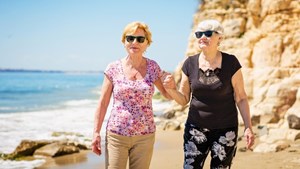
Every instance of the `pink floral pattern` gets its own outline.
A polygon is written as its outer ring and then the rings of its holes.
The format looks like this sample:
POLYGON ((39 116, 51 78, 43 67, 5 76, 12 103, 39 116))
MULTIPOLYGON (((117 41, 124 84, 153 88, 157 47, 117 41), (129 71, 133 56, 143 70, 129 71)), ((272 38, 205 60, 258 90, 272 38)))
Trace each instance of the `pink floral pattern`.
POLYGON ((154 61, 150 59, 146 58, 147 62, 147 72, 144 78, 140 80, 130 80, 125 77, 123 70, 121 60, 116 61, 108 65, 104 73, 106 74, 113 84, 113 105, 109 119, 107 125, 107 131, 108 131, 125 136, 143 135, 151 133, 154 133, 156 129, 153 116, 152 101, 152 97, 154 92, 154 83, 160 76, 161 69, 158 64, 154 61))

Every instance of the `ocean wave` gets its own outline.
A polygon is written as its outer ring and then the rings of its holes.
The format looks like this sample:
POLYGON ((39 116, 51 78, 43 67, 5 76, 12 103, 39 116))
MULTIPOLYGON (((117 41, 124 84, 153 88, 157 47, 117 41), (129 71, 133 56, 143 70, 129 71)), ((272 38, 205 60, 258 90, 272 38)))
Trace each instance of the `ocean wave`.
POLYGON ((20 94, 20 95, 25 94, 29 94, 44 93, 48 93, 52 91, 48 89, 49 90, 43 89, 17 89, 13 88, 15 89, 5 89, 0 90, 0 95, 9 94, 20 94))
POLYGON ((63 105, 68 106, 76 106, 91 105, 95 105, 97 102, 97 100, 85 99, 81 99, 83 100, 70 100, 63 103, 63 105))
MULTIPOLYGON (((21 141, 25 139, 39 140, 42 139, 53 139, 52 134, 54 132, 73 132, 82 134, 86 137, 90 138, 92 137, 92 133, 94 118, 94 113, 96 109, 96 101, 88 100, 83 100, 79 101, 75 101, 69 102, 69 104, 63 107, 55 109, 46 109, 35 111, 26 112, 4 113, 0 113, 0 122, 1 126, 0 131, 0 138, 5 138, 0 145, 0 152, 5 153, 10 153, 14 151, 14 150, 21 141)), ((107 122, 108 115, 105 120, 107 122)))
MULTIPOLYGON (((65 102, 63 107, 55 109, 45 109, 37 111, 10 113, 0 113, 0 122, 1 126, 0 131, 0 138, 6 138, 1 140, 0 149, 0 153, 11 153, 19 145, 21 141, 26 139, 37 140, 52 140, 58 138, 52 136, 53 132, 67 132, 78 133, 82 135, 84 140, 85 138, 92 139, 94 123, 94 113, 97 107, 97 100, 84 99, 82 100, 73 100, 65 102)), ((36 165, 40 165, 41 161, 36 161, 36 160, 31 163, 26 163, 22 162, 18 163, 10 161, 0 161, 0 168, 9 169, 25 168, 28 169, 35 168, 36 165)), ((171 103, 168 102, 161 102, 153 99, 154 114, 157 111, 161 111, 171 103)), ((104 139, 106 126, 112 107, 112 99, 109 105, 100 134, 104 139)))
POLYGON ((5 160, 1 160, 0 158, 0 163, 1 169, 22 169, 20 168, 25 169, 33 169, 40 166, 47 161, 44 160, 46 159, 40 159, 29 161, 17 161, 5 160))
POLYGON ((3 110, 7 111, 10 110, 14 110, 14 108, 10 107, 0 107, 0 111, 3 110))

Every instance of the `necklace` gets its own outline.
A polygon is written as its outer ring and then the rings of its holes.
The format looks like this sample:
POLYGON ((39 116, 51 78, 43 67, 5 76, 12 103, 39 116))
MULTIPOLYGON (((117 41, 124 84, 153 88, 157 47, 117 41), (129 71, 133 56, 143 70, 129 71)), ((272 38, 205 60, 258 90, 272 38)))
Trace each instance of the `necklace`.
POLYGON ((208 73, 209 76, 210 72, 206 70, 212 70, 212 71, 218 67, 219 67, 220 63, 220 59, 219 59, 220 54, 218 51, 217 53, 214 58, 213 58, 209 60, 205 56, 203 53, 200 54, 199 59, 199 68, 203 70, 203 71, 208 73))

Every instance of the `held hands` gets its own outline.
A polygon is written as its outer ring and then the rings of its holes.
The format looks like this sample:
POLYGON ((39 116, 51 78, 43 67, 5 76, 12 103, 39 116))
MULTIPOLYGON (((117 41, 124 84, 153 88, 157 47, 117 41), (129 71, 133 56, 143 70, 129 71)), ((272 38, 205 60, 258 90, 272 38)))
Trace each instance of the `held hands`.
POLYGON ((99 133, 94 133, 94 137, 93 138, 92 143, 91 147, 92 145, 92 150, 95 154, 100 155, 101 155, 101 138, 99 133))
POLYGON ((174 78, 171 74, 172 73, 170 73, 163 71, 162 70, 161 76, 161 80, 163 83, 164 88, 167 89, 176 89, 176 84, 174 78))
POLYGON ((255 137, 253 132, 250 128, 246 128, 244 132, 244 136, 246 139, 246 143, 247 149, 253 150, 250 148, 254 145, 255 141, 255 137))

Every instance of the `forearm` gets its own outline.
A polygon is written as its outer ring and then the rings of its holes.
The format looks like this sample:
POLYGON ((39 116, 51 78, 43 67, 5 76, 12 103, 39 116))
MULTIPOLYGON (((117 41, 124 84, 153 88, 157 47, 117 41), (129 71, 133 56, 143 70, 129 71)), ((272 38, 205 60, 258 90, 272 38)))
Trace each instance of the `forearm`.
POLYGON ((95 113, 94 120, 94 133, 98 133, 102 130, 101 129, 104 119, 107 109, 108 106, 110 102, 110 100, 112 93, 112 88, 113 88, 112 84, 109 79, 105 76, 103 84, 101 90, 101 92, 99 101, 98 106, 95 113))
POLYGON ((99 133, 101 129, 103 122, 104 118, 102 114, 99 113, 101 112, 97 112, 95 113, 94 126, 94 133, 99 133))
POLYGON ((166 77, 164 81, 164 86, 168 94, 179 104, 183 106, 184 106, 189 102, 190 98, 190 87, 188 78, 183 72, 182 77, 179 90, 177 90, 176 84, 174 79, 171 75, 166 77))
POLYGON ((179 104, 183 106, 185 106, 189 101, 190 100, 186 98, 182 93, 175 89, 166 89, 169 95, 179 104))
POLYGON ((240 100, 237 103, 237 105, 241 114, 245 127, 246 128, 250 128, 252 131, 252 126, 250 114, 250 110, 248 100, 247 98, 244 98, 240 100))
POLYGON ((169 100, 173 100, 172 96, 165 90, 161 90, 163 91, 160 91, 160 93, 165 99, 169 100))
POLYGON ((94 120, 94 133, 99 133, 101 130, 102 126, 105 116, 107 109, 108 108, 103 108, 106 106, 102 105, 102 106, 100 105, 97 109, 95 113, 94 120))

